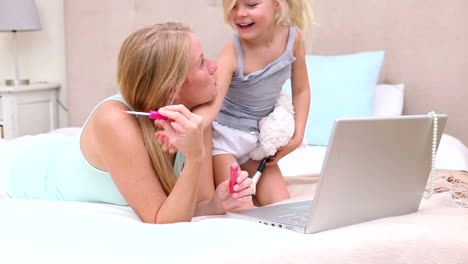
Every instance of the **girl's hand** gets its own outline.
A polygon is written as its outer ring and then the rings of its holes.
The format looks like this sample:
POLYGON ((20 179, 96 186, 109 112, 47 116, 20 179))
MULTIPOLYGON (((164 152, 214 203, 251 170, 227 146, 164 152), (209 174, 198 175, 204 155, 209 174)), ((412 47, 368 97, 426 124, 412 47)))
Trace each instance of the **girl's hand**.
POLYGON ((253 189, 250 185, 252 184, 252 179, 248 177, 248 173, 245 171, 239 171, 237 179, 237 184, 233 188, 235 192, 231 194, 229 186, 229 179, 220 183, 216 189, 215 198, 221 206, 225 212, 231 211, 239 207, 252 200, 253 189))
POLYGON ((292 138, 288 143, 287 145, 283 146, 278 148, 277 151, 274 156, 271 156, 269 160, 265 165, 267 166, 271 166, 276 165, 281 158, 287 155, 299 147, 301 143, 301 141, 295 140, 292 138))
POLYGON ((205 153, 202 123, 203 118, 201 116, 191 113, 184 105, 170 105, 159 109, 158 111, 160 114, 169 118, 169 120, 156 119, 153 124, 163 129, 155 133, 155 134, 164 151, 167 151, 172 153, 178 150, 182 151, 187 158, 198 158, 203 157, 205 153))

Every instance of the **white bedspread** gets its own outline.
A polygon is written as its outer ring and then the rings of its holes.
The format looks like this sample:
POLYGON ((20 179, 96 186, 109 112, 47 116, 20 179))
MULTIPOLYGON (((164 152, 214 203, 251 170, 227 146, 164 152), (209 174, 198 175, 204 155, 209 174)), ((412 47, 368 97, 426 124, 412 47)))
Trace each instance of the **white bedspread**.
MULTIPOLYGON (((409 215, 381 219, 315 234, 305 235, 274 227, 223 216, 196 217, 193 222, 163 225, 143 224, 130 208, 112 205, 74 202, 0 199, 0 263, 197 263, 384 263, 421 263, 468 264, 468 209, 454 206, 447 192, 434 195, 431 199, 422 201, 420 211, 409 215)), ((322 147, 308 147, 295 151, 281 161, 280 165, 286 178, 293 200, 308 198, 312 196, 326 149, 322 147)), ((439 149, 437 169, 468 170, 468 150, 458 140, 444 135, 439 149)), ((8 141, 0 141, 0 152, 4 151, 3 162, 19 149, 11 146, 8 141)))
POLYGON ((452 206, 447 193, 436 194, 432 199, 423 201, 419 212, 409 215, 382 219, 306 236, 290 231, 243 220, 231 219, 224 216, 195 218, 194 222, 163 225, 142 224, 130 208, 112 205, 71 202, 28 200, 0 200, 0 263, 237 263, 421 263, 455 263, 459 264, 468 263, 468 209, 457 208, 452 206))

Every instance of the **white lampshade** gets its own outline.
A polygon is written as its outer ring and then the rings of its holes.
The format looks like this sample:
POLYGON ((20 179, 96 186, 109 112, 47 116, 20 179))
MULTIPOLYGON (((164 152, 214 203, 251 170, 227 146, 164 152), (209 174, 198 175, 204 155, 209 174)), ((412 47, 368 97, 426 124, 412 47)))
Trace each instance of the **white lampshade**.
POLYGON ((0 0, 0 31, 33 31, 40 30, 41 28, 38 14, 34 0, 0 0))

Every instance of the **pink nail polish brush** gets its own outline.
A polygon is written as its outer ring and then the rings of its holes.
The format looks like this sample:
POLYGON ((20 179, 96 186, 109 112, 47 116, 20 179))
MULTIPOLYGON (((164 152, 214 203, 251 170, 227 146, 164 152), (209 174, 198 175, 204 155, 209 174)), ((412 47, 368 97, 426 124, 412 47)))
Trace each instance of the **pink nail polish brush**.
POLYGON ((135 115, 139 115, 148 116, 148 118, 153 119, 159 119, 168 120, 168 118, 164 116, 163 116, 157 111, 150 110, 149 112, 145 112, 127 111, 123 111, 126 113, 135 115))

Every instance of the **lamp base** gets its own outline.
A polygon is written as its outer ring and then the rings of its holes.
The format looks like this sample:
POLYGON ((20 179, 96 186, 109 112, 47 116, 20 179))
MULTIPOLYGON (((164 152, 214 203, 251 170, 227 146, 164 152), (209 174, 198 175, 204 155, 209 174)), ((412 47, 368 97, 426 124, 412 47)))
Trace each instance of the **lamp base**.
POLYGON ((29 85, 29 83, 30 83, 28 79, 24 79, 18 80, 20 79, 16 79, 14 80, 6 80, 5 83, 6 86, 14 86, 25 85, 29 85))

